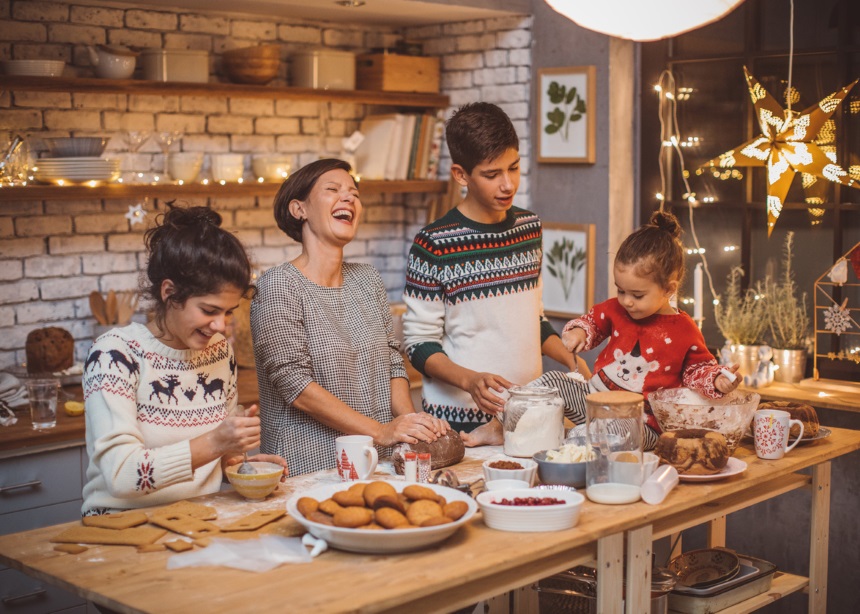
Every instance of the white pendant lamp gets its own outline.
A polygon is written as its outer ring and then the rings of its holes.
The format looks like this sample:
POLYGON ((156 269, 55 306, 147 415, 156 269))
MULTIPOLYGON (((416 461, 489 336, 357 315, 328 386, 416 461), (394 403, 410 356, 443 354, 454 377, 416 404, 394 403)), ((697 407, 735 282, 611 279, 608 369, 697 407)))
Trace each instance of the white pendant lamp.
POLYGON ((617 37, 639 41, 652 41, 675 36, 721 19, 744 0, 545 0, 550 7, 584 28, 617 37))

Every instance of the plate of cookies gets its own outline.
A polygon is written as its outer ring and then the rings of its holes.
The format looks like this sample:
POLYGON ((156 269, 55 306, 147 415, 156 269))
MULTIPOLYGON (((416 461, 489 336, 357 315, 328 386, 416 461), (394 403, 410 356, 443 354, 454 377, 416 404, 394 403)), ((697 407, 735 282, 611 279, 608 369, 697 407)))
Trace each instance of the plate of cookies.
POLYGON ((454 489, 433 484, 379 481, 361 481, 349 483, 330 484, 299 493, 290 498, 287 503, 287 513, 307 529, 313 536, 325 540, 332 547, 347 551, 363 553, 393 553, 413 551, 439 543, 452 535, 477 512, 477 504, 471 497, 454 489))

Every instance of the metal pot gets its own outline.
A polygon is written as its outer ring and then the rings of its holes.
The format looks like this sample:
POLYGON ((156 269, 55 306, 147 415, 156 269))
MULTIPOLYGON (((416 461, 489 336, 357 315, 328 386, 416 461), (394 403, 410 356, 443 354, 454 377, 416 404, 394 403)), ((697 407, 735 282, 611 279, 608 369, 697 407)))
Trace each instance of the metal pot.
POLYGON ((774 379, 778 382, 797 384, 804 378, 807 359, 807 352, 803 349, 773 349, 773 361, 776 366, 776 370, 774 374, 774 379))
MULTIPOLYGON (((597 584, 596 569, 580 566, 573 569, 562 572, 533 585, 533 589, 546 598, 552 600, 551 611, 572 614, 597 614, 597 584)), ((668 614, 668 596, 677 581, 673 573, 663 568, 653 568, 652 575, 650 614, 668 614)))

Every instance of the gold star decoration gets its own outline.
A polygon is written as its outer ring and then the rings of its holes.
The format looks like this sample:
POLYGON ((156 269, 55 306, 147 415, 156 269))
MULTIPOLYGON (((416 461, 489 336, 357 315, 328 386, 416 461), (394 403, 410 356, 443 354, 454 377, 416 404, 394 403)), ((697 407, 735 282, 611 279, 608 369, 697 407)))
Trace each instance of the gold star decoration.
POLYGON ((816 141, 819 133, 855 84, 857 80, 823 99, 818 103, 801 112, 784 109, 744 67, 744 71, 756 116, 762 135, 703 164, 700 169, 733 168, 737 166, 767 166, 767 200, 768 234, 769 237, 781 212, 785 199, 796 173, 820 177, 851 187, 860 187, 850 175, 836 161, 835 148, 822 149, 816 141))

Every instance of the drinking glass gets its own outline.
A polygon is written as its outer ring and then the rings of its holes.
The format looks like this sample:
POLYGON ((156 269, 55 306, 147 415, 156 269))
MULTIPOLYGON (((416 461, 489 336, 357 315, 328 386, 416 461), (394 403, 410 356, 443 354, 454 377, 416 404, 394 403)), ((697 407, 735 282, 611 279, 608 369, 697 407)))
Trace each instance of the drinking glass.
MULTIPOLYGON (((151 136, 150 132, 145 130, 131 130, 122 133, 122 140, 127 150, 131 156, 133 166, 136 155, 143 145, 151 136)), ((131 173, 130 182, 135 183, 142 178, 143 173, 132 168, 131 173)))
POLYGON ((169 174, 168 161, 168 154, 171 146, 182 138, 182 132, 174 130, 172 131, 159 131, 154 134, 154 138, 162 152, 163 156, 163 174, 166 178, 169 174))

